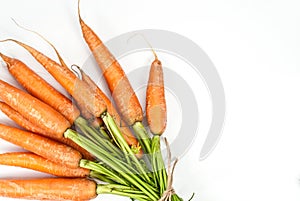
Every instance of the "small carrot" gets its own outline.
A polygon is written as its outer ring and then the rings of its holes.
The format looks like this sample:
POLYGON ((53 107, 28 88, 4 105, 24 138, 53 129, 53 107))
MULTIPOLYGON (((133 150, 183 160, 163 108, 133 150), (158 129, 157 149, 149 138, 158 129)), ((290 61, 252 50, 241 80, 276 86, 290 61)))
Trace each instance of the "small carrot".
POLYGON ((78 6, 79 20, 83 35, 86 42, 93 54, 98 64, 102 71, 115 102, 119 110, 127 124, 131 126, 136 122, 141 122, 143 119, 143 114, 141 106, 137 97, 125 73, 122 68, 118 62, 103 43, 100 39, 86 23, 82 19, 80 15, 79 2, 78 0, 78 6))
POLYGON ((155 56, 155 60, 152 62, 150 70, 149 75, 148 83, 146 93, 146 114, 150 130, 153 134, 160 135, 163 133, 166 127, 167 118, 166 107, 166 102, 165 98, 164 85, 163 70, 162 65, 160 60, 158 60, 157 56, 154 52, 155 56))
POLYGON ((74 121, 80 114, 79 110, 75 107, 71 100, 70 100, 54 88, 41 77, 33 71, 25 64, 19 60, 12 58, 0 53, 0 55, 5 62, 10 73, 29 93, 51 106, 58 111, 70 121, 71 125, 74 121), (43 93, 40 92, 43 91, 43 93))
POLYGON ((81 69, 80 69, 82 80, 88 84, 88 85, 96 90, 96 94, 97 92, 102 98, 107 106, 107 110, 109 114, 111 114, 115 121, 118 122, 119 122, 120 126, 118 126, 124 138, 128 144, 129 145, 133 148, 136 148, 137 150, 138 155, 136 155, 140 158, 142 155, 142 151, 140 148, 139 142, 137 140, 129 128, 130 127, 127 127, 126 123, 122 121, 122 120, 118 113, 114 107, 112 102, 110 100, 104 93, 88 75, 81 69))
MULTIPOLYGON (((71 126, 68 120, 64 118, 61 114, 51 107, 38 99, 11 85, 1 80, 0 81, 0 99, 14 109, 20 113, 28 120, 54 136, 57 138, 62 138, 65 131, 71 126)), ((43 93, 43 91, 40 92, 43 93)))
POLYGON ((38 135, 33 133, 4 125, 0 123, 0 138, 1 138, 7 141, 23 148, 34 153, 50 160, 57 163, 65 165, 72 168, 77 168, 82 157, 80 153, 74 149, 68 146, 63 144, 38 135))
POLYGON ((0 110, 16 123, 20 126, 31 132, 37 133, 50 138, 56 140, 69 146, 75 149, 81 153, 85 159, 93 160, 94 158, 91 154, 81 147, 75 143, 71 140, 66 138, 59 138, 59 139, 42 129, 36 125, 29 121, 25 118, 23 116, 8 105, 5 103, 0 101, 0 110))
POLYGON ((14 152, 10 153, 6 153, 0 154, 0 164, 3 165, 20 167, 34 170, 50 174, 57 176, 66 177, 85 177, 89 176, 90 172, 90 170, 82 168, 70 168, 64 165, 59 164, 51 161, 47 159, 33 153, 27 152, 14 152))
POLYGON ((0 197, 6 197, 23 199, 46 200, 70 200, 77 201, 90 200, 96 197, 97 194, 96 191, 97 186, 95 182, 87 179, 77 178, 73 179, 63 178, 47 178, 43 179, 17 180, 8 180, 4 179, 0 180, 0 197))

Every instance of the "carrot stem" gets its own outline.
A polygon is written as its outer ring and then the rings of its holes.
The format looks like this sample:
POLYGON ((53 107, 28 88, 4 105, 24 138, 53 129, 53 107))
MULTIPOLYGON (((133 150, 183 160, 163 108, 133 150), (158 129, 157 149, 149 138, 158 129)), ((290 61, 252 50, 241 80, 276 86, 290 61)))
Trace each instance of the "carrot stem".
POLYGON ((151 152, 151 139, 148 133, 145 128, 141 122, 135 122, 133 126, 133 129, 142 147, 144 152, 150 154, 151 152))
POLYGON ((130 187, 123 186, 119 185, 111 184, 106 184, 102 185, 100 184, 98 185, 97 186, 97 194, 112 194, 122 196, 124 196, 139 200, 140 201, 147 201, 151 200, 147 195, 139 193, 141 192, 137 190, 130 187))
POLYGON ((162 156, 160 146, 160 137, 157 135, 153 137, 152 142, 152 162, 154 174, 159 185, 161 195, 163 194, 167 187, 167 175, 164 162, 162 156))
POLYGON ((103 175, 105 175, 112 180, 113 180, 121 184, 128 185, 128 182, 127 182, 122 178, 117 175, 117 173, 113 172, 113 171, 106 168, 102 165, 98 163, 83 159, 80 162, 80 167, 92 170, 103 175))
POLYGON ((96 171, 91 171, 90 173, 90 177, 93 178, 98 179, 103 182, 110 183, 115 183, 115 181, 110 179, 111 178, 108 178, 105 176, 101 174, 96 171))
POLYGON ((125 155, 127 155, 134 161, 137 168, 142 175, 145 179, 145 180, 151 184, 152 182, 145 171, 144 167, 143 167, 135 156, 134 154, 123 137, 115 122, 111 116, 107 113, 106 114, 103 118, 102 118, 104 122, 108 122, 106 124, 108 125, 112 132, 118 142, 122 147, 124 149, 125 155))
MULTIPOLYGON (((94 128, 88 126, 88 122, 83 118, 82 119, 81 117, 76 119, 75 124, 86 136, 96 144, 101 147, 107 150, 114 156, 120 159, 121 159, 124 157, 121 151, 114 146, 110 141, 105 138, 105 135, 103 135, 104 131, 102 131, 102 133, 94 128)), ((105 134, 107 135, 106 132, 105 134)))
POLYGON ((150 184, 146 183, 137 175, 132 173, 130 166, 128 166, 124 163, 121 164, 119 163, 123 161, 118 161, 117 159, 113 158, 108 154, 101 147, 97 147, 94 143, 83 136, 79 135, 76 131, 69 129, 64 133, 65 137, 70 139, 77 143, 77 144, 81 146, 98 158, 98 159, 102 161, 107 165, 112 168, 125 178, 130 183, 138 188, 146 194, 150 198, 155 201, 159 199, 159 197, 157 193, 157 190, 153 188, 150 184))

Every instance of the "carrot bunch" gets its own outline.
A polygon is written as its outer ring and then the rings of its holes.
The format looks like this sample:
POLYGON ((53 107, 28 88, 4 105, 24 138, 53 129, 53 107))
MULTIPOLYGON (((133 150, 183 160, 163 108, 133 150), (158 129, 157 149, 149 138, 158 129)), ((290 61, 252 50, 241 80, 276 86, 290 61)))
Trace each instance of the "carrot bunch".
POLYGON ((0 179, 0 196, 28 199, 65 200, 87 200, 95 198, 98 194, 111 194, 128 197, 133 200, 148 201, 179 201, 184 200, 174 193, 172 186, 173 173, 166 170, 160 148, 160 138, 166 127, 167 117, 162 64, 153 50, 155 58, 151 65, 146 95, 146 115, 151 135, 143 124, 143 113, 141 105, 122 67, 94 32, 81 18, 78 1, 79 21, 83 36, 102 71, 115 103, 116 107, 105 94, 85 72, 79 68, 80 77, 69 68, 53 45, 38 33, 31 31, 42 37, 56 52, 59 62, 55 61, 31 46, 15 39, 5 39, 0 42, 13 42, 22 47, 32 55, 55 79, 66 91, 72 97, 73 101, 61 93, 24 63, 20 60, 0 53, 0 56, 5 63, 9 72, 21 86, 24 90, 18 88, 0 79, 0 110, 19 125, 22 129, 12 127, 0 123, 0 138, 24 148, 27 152, 6 153, 0 154, 0 165, 18 166, 54 175, 56 178, 46 179, 12 180, 0 179))

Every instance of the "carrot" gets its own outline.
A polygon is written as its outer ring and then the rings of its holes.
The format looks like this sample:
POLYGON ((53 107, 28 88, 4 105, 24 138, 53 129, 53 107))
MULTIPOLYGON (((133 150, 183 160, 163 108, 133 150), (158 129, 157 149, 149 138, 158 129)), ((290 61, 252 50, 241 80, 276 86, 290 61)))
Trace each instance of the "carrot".
MULTIPOLYGON (((28 94, 21 90, 16 88, 9 84, 1 80, 0 81, 0 99, 17 111, 23 115, 28 120, 54 136, 57 138, 62 138, 64 132, 71 126, 67 119, 66 119, 58 112, 50 106, 46 104, 38 99, 28 94)), ((42 90, 41 93, 45 93, 42 90)))
POLYGON ((23 148, 34 153, 50 160, 57 163, 65 165, 72 168, 77 168, 82 157, 80 153, 72 148, 68 146, 63 144, 38 135, 33 133, 4 125, 0 123, 0 138, 1 138, 7 141, 23 148))
POLYGON ((146 114, 150 130, 153 134, 160 135, 163 133, 166 127, 167 118, 166 107, 166 103, 164 89, 164 85, 163 70, 161 62, 157 57, 155 53, 155 60, 152 62, 150 70, 147 88, 146 93, 146 114))
POLYGON ((138 157, 140 158, 142 155, 142 151, 140 148, 139 142, 137 140, 129 128, 130 127, 127 127, 126 123, 122 121, 122 120, 118 113, 114 107, 112 102, 110 100, 96 84, 81 68, 80 71, 82 76, 82 80, 88 84, 91 87, 95 89, 96 93, 98 93, 104 101, 107 107, 107 109, 108 113, 112 115, 112 116, 116 122, 119 122, 120 126, 118 126, 122 134, 128 145, 137 149, 138 157))
POLYGON ((93 54, 96 61, 102 72, 113 98, 120 113, 125 122, 130 126, 132 126, 135 133, 143 149, 144 153, 151 153, 151 141, 150 137, 142 123, 143 117, 143 112, 141 106, 137 97, 124 71, 114 56, 110 52, 100 39, 95 33, 82 19, 80 13, 80 7, 79 5, 80 1, 78 1, 78 10, 79 20, 83 36, 86 42, 93 54))
POLYGON ((88 25, 85 24, 80 15, 79 4, 78 0, 78 9, 80 25, 82 30, 83 36, 86 42, 93 54, 98 64, 102 71, 115 102, 119 110, 127 124, 131 126, 136 122, 141 122, 143 119, 143 114, 141 106, 137 97, 125 73, 122 68, 118 62, 103 43, 99 38, 88 25))
POLYGON ((84 82, 77 78, 75 74, 68 68, 59 64, 43 54, 35 49, 19 41, 12 39, 7 39, 0 42, 10 41, 14 42, 24 48, 44 67, 63 87, 70 95, 72 95, 75 100, 81 104, 86 106, 87 110, 95 116, 99 117, 106 111, 106 107, 103 101, 100 97, 96 96, 95 94, 84 82))
POLYGON ((3 165, 20 167, 34 170, 50 174, 57 176, 66 177, 84 177, 89 176, 90 170, 82 168, 70 168, 60 164, 56 163, 53 162, 47 159, 33 153, 27 152, 13 152, 11 153, 6 153, 0 154, 0 164, 3 165))
POLYGON ((38 75, 22 62, 21 61, 7 56, 0 53, 0 55, 5 62, 10 73, 29 93, 51 106, 59 112, 69 120, 72 125, 74 121, 80 114, 79 110, 75 106, 69 99, 59 92, 48 83, 44 79, 38 75), (40 92, 43 91, 43 93, 40 92))
POLYGON ((81 147, 75 143, 71 140, 66 138, 62 138, 56 139, 50 134, 36 125, 32 123, 25 118, 23 116, 8 105, 5 103, 0 101, 0 110, 16 123, 20 126, 31 132, 37 133, 50 138, 56 140, 69 146, 75 149, 81 153, 85 159, 94 160, 94 158, 91 154, 81 147))
POLYGON ((86 179, 77 178, 73 179, 63 178, 46 178, 44 179, 16 180, 6 180, 4 179, 0 180, 0 197, 6 197, 23 199, 46 200, 68 200, 79 201, 88 200, 92 199, 96 197, 96 182, 86 179))

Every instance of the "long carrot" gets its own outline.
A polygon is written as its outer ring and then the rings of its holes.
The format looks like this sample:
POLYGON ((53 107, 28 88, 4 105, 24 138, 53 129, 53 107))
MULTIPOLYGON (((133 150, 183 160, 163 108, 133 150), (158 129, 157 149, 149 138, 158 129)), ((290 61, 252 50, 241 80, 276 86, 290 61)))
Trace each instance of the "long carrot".
POLYGON ((89 176, 90 172, 90 170, 82 168, 70 168, 64 165, 59 164, 51 161, 47 159, 33 153, 27 152, 14 152, 10 153, 6 153, 0 154, 0 164, 3 165, 20 167, 34 170, 50 174, 57 176, 66 177, 85 177, 89 176))
POLYGON ((64 201, 68 200, 77 201, 81 201, 94 199, 97 195, 102 194, 112 194, 116 195, 129 197, 135 200, 146 201, 154 201, 158 199, 149 198, 149 197, 141 191, 133 187, 126 186, 117 184, 97 184, 93 181, 88 179, 78 178, 70 179, 72 178, 45 178, 41 179, 15 180, 6 180, 4 179, 0 180, 0 196, 5 197, 25 199, 44 200, 57 200, 64 201))
POLYGON ((29 93, 51 106, 58 111, 63 115, 69 120, 72 125, 74 121, 80 114, 80 111, 76 107, 69 99, 59 92, 48 83, 41 77, 33 71, 25 64, 19 60, 14 58, 11 58, 5 55, 0 53, 0 55, 5 62, 10 73, 29 93), (40 92, 43 91, 43 93, 40 92))
POLYGON ((4 125, 0 123, 0 138, 1 138, 7 141, 23 148, 34 153, 50 160, 57 163, 63 164, 69 167, 73 168, 77 168, 82 157, 80 153, 74 149, 68 146, 63 144, 38 135, 33 133, 4 125))
POLYGON ((96 197, 96 187, 97 187, 95 182, 87 179, 83 179, 75 178, 77 179, 57 178, 49 178, 45 179, 41 179, 19 180, 0 180, 0 197, 6 197, 24 199, 47 200, 68 200, 79 201, 88 200, 92 199, 96 197))
MULTIPOLYGON (((23 115, 28 120, 36 125, 39 125, 40 128, 50 133, 57 138, 62 138, 64 132, 71 126, 68 120, 64 118, 61 114, 51 107, 38 99, 11 85, 1 80, 0 81, 0 99, 6 103, 14 109, 23 115)), ((43 91, 40 92, 43 93, 43 91)))
POLYGON ((146 114, 148 122, 149 127, 152 133, 154 134, 161 135, 164 131, 166 127, 167 117, 166 108, 166 104, 164 88, 164 83, 163 70, 161 62, 157 57, 155 53, 155 60, 152 62, 150 70, 149 75, 148 83, 146 93, 146 114))
POLYGON ((71 140, 66 138, 57 138, 39 127, 26 119, 26 118, 19 113, 15 110, 5 103, 0 101, 0 110, 16 123, 20 126, 31 132, 37 133, 50 138, 56 140, 69 146, 75 149, 80 152, 85 159, 94 160, 94 158, 91 154, 81 147, 75 143, 71 140))
POLYGON ((132 126, 141 145, 145 153, 151 153, 151 141, 150 137, 142 123, 143 117, 143 113, 142 108, 136 95, 124 71, 116 59, 107 48, 96 34, 82 19, 80 13, 80 7, 79 5, 80 1, 78 1, 78 10, 79 20, 83 36, 86 42, 93 54, 96 61, 102 72, 113 98, 120 113, 122 117, 129 126, 132 126))
POLYGON ((94 56, 98 64, 102 71, 115 102, 119 110, 127 124, 131 126, 136 122, 141 122, 143 119, 143 115, 142 108, 136 95, 125 73, 118 62, 103 43, 99 38, 88 25, 85 24, 80 15, 79 4, 78 0, 78 7, 79 19, 84 39, 88 45, 94 56))

